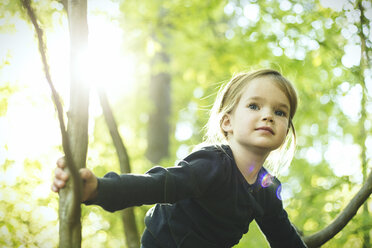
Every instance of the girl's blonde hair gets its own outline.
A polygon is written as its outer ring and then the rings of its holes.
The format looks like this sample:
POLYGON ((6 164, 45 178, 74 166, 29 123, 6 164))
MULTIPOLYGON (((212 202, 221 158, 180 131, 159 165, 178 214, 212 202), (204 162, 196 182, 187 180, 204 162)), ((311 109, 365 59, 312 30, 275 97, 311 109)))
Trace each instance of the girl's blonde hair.
POLYGON ((219 91, 215 102, 212 108, 209 120, 206 126, 207 130, 204 144, 215 145, 227 144, 227 134, 221 127, 224 116, 232 112, 239 101, 243 93, 243 90, 249 82, 256 78, 263 77, 270 77, 287 97, 289 101, 290 105, 288 133, 285 141, 281 147, 271 152, 265 163, 265 167, 270 170, 272 174, 277 175, 288 167, 293 157, 296 143, 296 135, 294 126, 292 121, 297 108, 297 94, 295 89, 291 82, 288 80, 277 71, 272 69, 261 69, 248 73, 241 73, 235 76, 223 87, 219 91))

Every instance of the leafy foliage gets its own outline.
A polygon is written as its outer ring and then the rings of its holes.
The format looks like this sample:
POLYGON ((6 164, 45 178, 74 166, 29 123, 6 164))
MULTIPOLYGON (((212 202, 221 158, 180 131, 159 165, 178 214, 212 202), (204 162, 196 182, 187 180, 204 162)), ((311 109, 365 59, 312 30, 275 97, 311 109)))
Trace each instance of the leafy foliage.
MULTIPOLYGON (((360 47, 358 10, 355 1, 346 1, 341 10, 324 7, 324 1, 309 0, 292 1, 200 1, 196 0, 180 1, 125 1, 113 2, 120 5, 118 16, 108 16, 111 21, 118 22, 123 31, 124 50, 136 56, 134 86, 130 88, 107 89, 112 98, 113 110, 119 124, 119 128, 130 155, 134 173, 143 173, 152 166, 144 157, 146 146, 146 126, 150 107, 147 92, 149 76, 151 69, 150 62, 156 51, 163 48, 170 56, 169 68, 155 68, 170 73, 172 80, 172 114, 170 120, 173 134, 171 140, 170 157, 161 162, 161 166, 171 166, 202 140, 204 126, 209 116, 208 112, 220 85, 228 80, 234 73, 255 68, 270 67, 280 70, 294 83, 298 91, 300 103, 294 122, 297 133, 297 152, 289 171, 280 178, 285 188, 285 206, 293 223, 306 235, 316 232, 327 225, 345 206, 362 183, 360 149, 364 145, 359 142, 360 99, 361 79, 359 62, 352 63, 356 54, 346 52, 351 47, 360 47), (341 163, 343 159, 351 164, 341 163)), ((37 174, 47 172, 51 175, 53 167, 47 168, 39 161, 28 160, 15 162, 0 158, 2 175, 7 175, 16 168, 23 171, 14 175, 11 183, 5 176, 0 178, 0 241, 2 246, 17 246, 25 243, 27 247, 56 247, 57 237, 52 235, 40 237, 42 229, 56 234, 56 217, 36 219, 30 213, 35 212, 57 210, 56 196, 35 194, 45 186, 45 181, 38 179, 37 174)), ((123 233, 119 215, 107 213, 98 207, 83 207, 83 246, 106 247, 110 246, 124 247, 123 233)), ((90 144, 87 164, 99 177, 112 170, 119 173, 119 166, 103 117, 97 116, 90 134, 90 144)), ((323 247, 362 247, 362 231, 371 230, 371 218, 360 211, 340 233, 323 247)), ((236 247, 269 247, 256 224, 252 223, 249 231, 236 247)), ((65 18, 56 1, 51 7, 43 1, 34 2, 42 18, 41 22, 47 26, 55 12, 60 18, 65 18)), ((0 116, 7 118, 7 100, 16 89, 13 82, 6 83, 2 80, 0 86, 0 116)), ((367 137, 371 137, 371 95, 368 91, 368 96, 366 129, 367 137)), ((143 217, 149 206, 135 208, 139 228, 143 230, 143 217)), ((12 15, 20 9, 13 0, 0 5, 12 15)), ((371 68, 365 74, 367 87, 371 89, 371 68)), ((361 2, 371 14, 371 5, 366 1, 361 2)), ((371 41, 367 40, 367 53, 371 56, 371 41)), ((371 37, 370 25, 362 29, 371 37)), ((8 32, 2 26, 0 32, 8 32)), ((366 157, 371 158, 369 149, 366 157)), ((370 211, 372 202, 368 201, 370 211)))

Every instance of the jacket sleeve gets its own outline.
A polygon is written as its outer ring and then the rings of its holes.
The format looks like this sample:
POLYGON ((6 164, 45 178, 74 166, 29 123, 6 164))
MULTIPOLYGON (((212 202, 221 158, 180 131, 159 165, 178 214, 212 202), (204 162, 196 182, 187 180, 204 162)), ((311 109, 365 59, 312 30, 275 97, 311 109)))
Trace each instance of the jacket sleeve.
POLYGON ((283 208, 282 202, 280 198, 280 191, 280 183, 277 179, 271 188, 272 189, 267 189, 267 191, 264 210, 264 214, 255 218, 257 223, 264 234, 269 243, 272 248, 307 248, 306 244, 302 240, 300 236, 297 232, 295 228, 291 223, 288 217, 287 213, 283 208))
POLYGON ((190 155, 179 163, 176 167, 165 168, 158 166, 154 167, 144 174, 140 175, 136 174, 125 174, 119 175, 113 172, 108 173, 102 178, 98 178, 98 194, 96 198, 91 201, 83 202, 87 205, 95 204, 101 206, 106 210, 112 212, 133 206, 139 206, 144 204, 167 203, 173 203, 180 200, 193 197, 199 197, 209 190, 213 180, 223 177, 223 173, 219 167, 220 164, 217 152, 201 150, 190 155))

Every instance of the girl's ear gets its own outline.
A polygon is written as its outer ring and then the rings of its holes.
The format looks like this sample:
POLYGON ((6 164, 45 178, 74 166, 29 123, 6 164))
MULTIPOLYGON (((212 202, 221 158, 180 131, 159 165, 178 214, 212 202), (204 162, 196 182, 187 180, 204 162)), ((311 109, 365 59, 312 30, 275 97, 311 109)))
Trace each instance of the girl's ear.
POLYGON ((232 130, 231 115, 227 114, 225 114, 222 119, 221 123, 221 127, 224 132, 227 133, 232 133, 233 129, 232 130))

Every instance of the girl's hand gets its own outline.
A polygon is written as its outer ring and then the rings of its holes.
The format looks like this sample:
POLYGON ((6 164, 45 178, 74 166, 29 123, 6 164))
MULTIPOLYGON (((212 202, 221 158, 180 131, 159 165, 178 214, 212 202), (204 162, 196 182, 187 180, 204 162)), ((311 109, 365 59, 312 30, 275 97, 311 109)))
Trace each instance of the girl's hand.
MULTIPOLYGON (((82 202, 89 200, 91 200, 95 198, 97 194, 97 188, 98 182, 96 177, 91 170, 90 170, 86 168, 83 168, 79 170, 79 172, 80 176, 83 181, 83 185, 82 202)), ((57 167, 55 170, 55 175, 53 179, 53 183, 51 187, 52 191, 57 192, 59 192, 60 189, 64 188, 69 178, 69 174, 63 169, 66 167, 66 163, 64 158, 63 157, 57 160, 57 167)))

